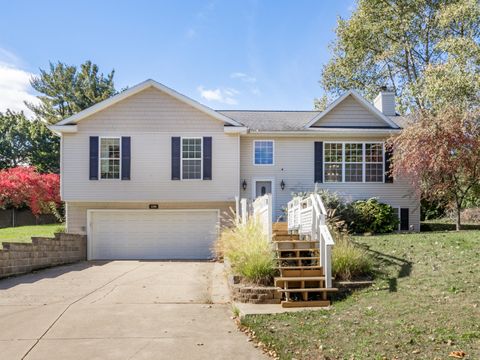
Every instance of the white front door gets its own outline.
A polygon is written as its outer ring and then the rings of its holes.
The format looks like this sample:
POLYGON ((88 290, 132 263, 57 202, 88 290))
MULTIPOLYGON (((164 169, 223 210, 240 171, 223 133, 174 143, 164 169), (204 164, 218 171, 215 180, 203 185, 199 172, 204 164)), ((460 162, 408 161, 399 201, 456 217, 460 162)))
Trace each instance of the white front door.
POLYGON ((266 194, 272 194, 272 182, 270 181, 256 181, 255 184, 255 198, 262 196, 266 194))
POLYGON ((89 210, 88 258, 92 260, 135 259, 208 259, 212 257, 211 249, 217 235, 219 213, 217 209, 200 210, 89 210))

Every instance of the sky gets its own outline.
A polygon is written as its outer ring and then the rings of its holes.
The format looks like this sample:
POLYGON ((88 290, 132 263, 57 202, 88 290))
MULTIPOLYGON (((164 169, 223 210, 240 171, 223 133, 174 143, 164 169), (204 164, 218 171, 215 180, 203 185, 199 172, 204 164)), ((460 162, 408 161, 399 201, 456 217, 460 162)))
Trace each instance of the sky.
POLYGON ((151 78, 214 109, 242 109, 309 110, 313 108, 313 99, 323 94, 319 83, 322 67, 331 56, 329 46, 334 38, 334 32, 338 16, 348 18, 355 6, 353 0, 180 0, 173 1, 48 0, 0 0, 0 113, 8 109, 25 110, 24 101, 36 102, 35 93, 29 84, 30 77, 49 67, 49 62, 59 61, 72 65, 79 65, 88 59, 96 63, 104 73, 115 70, 114 82, 117 90, 134 85, 151 78))

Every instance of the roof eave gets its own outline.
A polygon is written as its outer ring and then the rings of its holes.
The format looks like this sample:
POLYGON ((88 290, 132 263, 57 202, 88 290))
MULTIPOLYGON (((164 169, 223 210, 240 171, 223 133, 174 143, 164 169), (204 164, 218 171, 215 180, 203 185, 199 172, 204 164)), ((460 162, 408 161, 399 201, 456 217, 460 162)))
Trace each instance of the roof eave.
POLYGON ((230 118, 186 96, 181 94, 170 88, 151 79, 148 79, 110 98, 96 104, 82 111, 57 123, 57 125, 62 125, 75 124, 79 121, 111 106, 150 87, 153 87, 209 115, 218 120, 234 126, 242 126, 241 124, 230 118))

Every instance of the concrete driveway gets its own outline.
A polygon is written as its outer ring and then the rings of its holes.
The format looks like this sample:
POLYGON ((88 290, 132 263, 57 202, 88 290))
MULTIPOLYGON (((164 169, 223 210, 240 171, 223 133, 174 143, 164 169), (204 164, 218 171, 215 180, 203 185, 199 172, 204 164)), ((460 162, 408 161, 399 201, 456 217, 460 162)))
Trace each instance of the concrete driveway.
POLYGON ((110 262, 88 262, 48 269, 31 274, 0 280, 0 358, 5 359, 215 359, 263 359, 264 355, 251 344, 230 319, 231 314, 227 291, 221 265, 209 262, 170 262, 114 261, 110 262))

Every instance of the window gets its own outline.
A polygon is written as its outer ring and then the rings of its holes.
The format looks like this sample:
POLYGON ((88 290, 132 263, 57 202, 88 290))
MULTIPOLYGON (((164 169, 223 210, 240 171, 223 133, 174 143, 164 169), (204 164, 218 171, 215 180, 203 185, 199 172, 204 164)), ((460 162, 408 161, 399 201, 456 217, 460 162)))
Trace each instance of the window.
POLYGON ((342 172, 343 152, 342 143, 325 143, 324 152, 325 165, 324 182, 342 182, 342 172))
POLYGON ((384 182, 384 171, 383 148, 383 144, 377 143, 370 144, 365 144, 365 164, 366 182, 384 182))
POLYGON ((120 179, 120 138, 101 138, 100 141, 100 179, 120 179))
POLYGON ((202 138, 182 138, 182 179, 202 179, 202 138))
POLYGON ((273 165, 274 161, 274 148, 273 141, 269 140, 264 140, 260 141, 254 141, 254 165, 273 165))
POLYGON ((346 143, 345 146, 345 182, 363 182, 363 144, 359 143, 346 143))
POLYGON ((324 143, 324 182, 384 182, 384 156, 383 143, 324 143))
POLYGON ((400 221, 401 223, 400 214, 400 209, 396 207, 393 207, 393 212, 394 216, 398 219, 397 231, 401 230, 400 229, 400 221))

